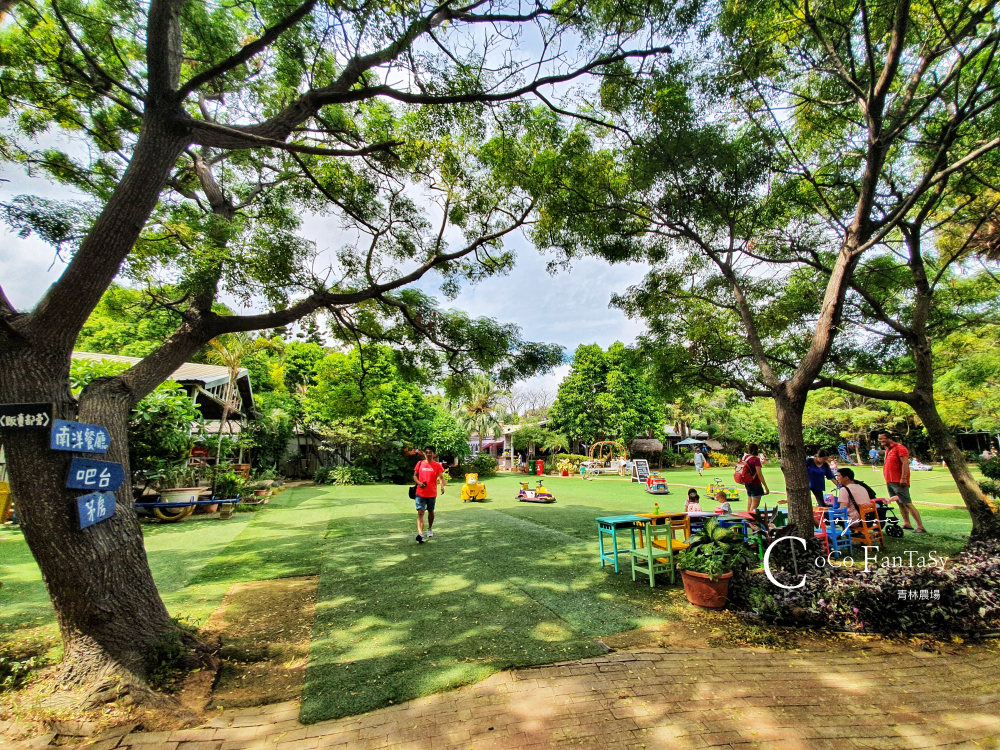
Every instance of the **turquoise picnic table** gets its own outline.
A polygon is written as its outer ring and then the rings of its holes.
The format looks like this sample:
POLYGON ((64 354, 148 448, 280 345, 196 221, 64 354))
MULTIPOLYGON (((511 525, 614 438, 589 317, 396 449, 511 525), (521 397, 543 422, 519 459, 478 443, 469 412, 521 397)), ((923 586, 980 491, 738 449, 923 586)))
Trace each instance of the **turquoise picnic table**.
POLYGON ((604 567, 606 562, 612 562, 616 573, 620 572, 618 558, 619 554, 629 554, 630 550, 636 547, 635 529, 639 526, 649 523, 649 519, 636 515, 619 515, 621 516, 597 517, 598 530, 601 567, 604 567), (617 531, 626 529, 630 530, 632 543, 630 549, 619 551, 617 545, 617 531), (608 553, 605 548, 604 534, 610 534, 612 541, 612 550, 608 553))

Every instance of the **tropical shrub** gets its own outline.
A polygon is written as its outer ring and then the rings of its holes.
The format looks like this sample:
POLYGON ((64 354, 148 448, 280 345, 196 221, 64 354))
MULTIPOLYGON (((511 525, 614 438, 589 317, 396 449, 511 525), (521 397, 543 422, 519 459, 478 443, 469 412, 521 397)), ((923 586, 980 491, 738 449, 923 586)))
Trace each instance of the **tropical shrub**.
POLYGON ((246 481, 243 476, 225 465, 216 472, 214 479, 215 489, 215 497, 222 499, 226 499, 239 498, 245 489, 246 481))
POLYGON ((684 464, 685 458, 679 454, 668 449, 662 450, 661 457, 662 465, 666 468, 684 464))
POLYGON ((467 464, 474 469, 474 473, 478 473, 481 479, 496 476, 498 464, 498 460, 488 453, 483 452, 479 454, 467 464))
POLYGON ((691 535, 688 540, 689 547, 678 555, 677 569, 707 574, 713 580, 738 568, 745 568, 756 559, 755 555, 743 540, 738 537, 732 529, 723 528, 717 518, 709 518, 702 530, 691 535))
MULTIPOLYGON (((185 462, 202 426, 202 418, 200 410, 183 388, 174 381, 166 381, 139 402, 130 415, 129 426, 129 457, 135 485, 141 486, 150 482, 152 478, 185 462)), ((74 395, 78 395, 87 384, 100 377, 111 377, 122 373, 130 367, 128 363, 106 360, 73 360, 71 364, 71 385, 74 395)))
POLYGON ((457 480, 464 480, 465 474, 474 473, 478 475, 480 479, 495 477, 497 473, 498 461, 493 456, 486 452, 482 452, 469 462, 450 467, 448 469, 450 477, 457 480))
POLYGON ((353 466, 322 467, 314 473, 313 479, 315 483, 345 486, 371 484, 376 480, 362 468, 353 466))
POLYGON ((709 460, 713 467, 728 467, 733 465, 729 455, 715 451, 709 451, 709 460))

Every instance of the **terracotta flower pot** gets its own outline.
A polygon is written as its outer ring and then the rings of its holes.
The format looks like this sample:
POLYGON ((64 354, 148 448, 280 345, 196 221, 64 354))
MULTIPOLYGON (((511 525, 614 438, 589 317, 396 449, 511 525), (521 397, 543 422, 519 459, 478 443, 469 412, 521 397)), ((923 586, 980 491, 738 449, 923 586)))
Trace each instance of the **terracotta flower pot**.
POLYGON ((569 471, 567 470, 562 470, 561 475, 561 476, 566 477, 570 476, 569 475, 569 471))
POLYGON ((706 574, 686 570, 682 570, 681 575, 687 600, 693 605, 707 609, 722 609, 726 606, 729 582, 732 576, 732 572, 721 575, 718 580, 714 581, 706 574))

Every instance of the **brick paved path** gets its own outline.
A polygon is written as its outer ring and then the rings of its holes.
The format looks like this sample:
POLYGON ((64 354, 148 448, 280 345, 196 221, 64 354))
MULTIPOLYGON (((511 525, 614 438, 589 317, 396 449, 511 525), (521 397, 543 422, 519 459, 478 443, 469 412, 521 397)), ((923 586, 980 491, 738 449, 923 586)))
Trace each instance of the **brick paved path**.
POLYGON ((746 649, 651 649, 612 653, 603 658, 500 673, 477 685, 351 718, 308 725, 298 724, 296 702, 226 712, 199 729, 129 735, 95 750, 130 747, 134 750, 310 750, 320 748, 435 750, 439 748, 518 750, 569 747, 633 750, 663 748, 739 748, 757 750, 950 747, 974 750, 1000 746, 1000 653, 961 649, 957 655, 941 655, 866 645, 855 649, 775 652, 746 649))

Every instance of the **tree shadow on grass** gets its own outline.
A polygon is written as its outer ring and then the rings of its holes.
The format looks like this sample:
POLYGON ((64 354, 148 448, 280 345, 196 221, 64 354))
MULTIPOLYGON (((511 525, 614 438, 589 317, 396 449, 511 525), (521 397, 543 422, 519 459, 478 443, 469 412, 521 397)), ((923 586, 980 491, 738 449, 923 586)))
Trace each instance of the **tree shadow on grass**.
POLYGON ((603 654, 596 637, 649 624, 652 604, 661 600, 665 591, 634 584, 630 576, 609 574, 597 565, 596 550, 573 536, 479 507, 449 519, 447 527, 426 544, 417 545, 408 529, 414 520, 408 513, 333 520, 328 531, 301 720, 311 722, 353 714, 478 681, 503 668, 547 663, 603 654))
POLYGON ((333 511, 333 505, 322 491, 301 502, 295 502, 284 506, 276 505, 258 513, 244 531, 216 555, 189 583, 196 584, 260 580, 319 574, 323 540, 323 535, 333 511))

